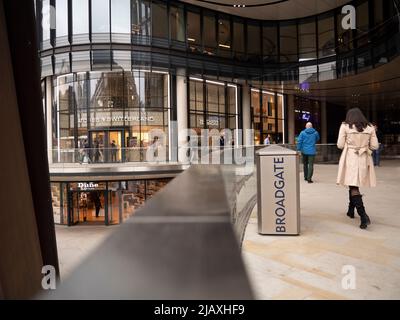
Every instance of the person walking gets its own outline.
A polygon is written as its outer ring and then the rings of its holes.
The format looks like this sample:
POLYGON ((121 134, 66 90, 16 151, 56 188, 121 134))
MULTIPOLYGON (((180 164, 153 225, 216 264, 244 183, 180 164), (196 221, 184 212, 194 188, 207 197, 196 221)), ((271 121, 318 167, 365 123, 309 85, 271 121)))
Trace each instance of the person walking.
POLYGON ((298 138, 297 145, 297 150, 301 152, 303 161, 304 171, 304 179, 309 183, 313 183, 312 179, 314 171, 314 162, 316 154, 316 143, 320 140, 320 136, 318 132, 313 128, 313 124, 309 121, 306 125, 306 129, 301 132, 298 138))
POLYGON ((115 141, 116 140, 112 140, 112 142, 110 146, 111 146, 111 161, 113 162, 117 162, 117 152, 118 147, 115 141))
POLYGON ((366 229, 371 223, 369 216, 367 215, 359 188, 362 187, 376 187, 376 178, 372 155, 373 150, 377 150, 379 145, 375 130, 372 124, 370 124, 359 108, 353 108, 348 111, 345 122, 343 122, 340 128, 337 144, 338 148, 343 150, 340 159, 337 178, 337 184, 344 186, 349 188, 349 202, 347 216, 354 220, 354 212, 356 208, 361 220, 360 229, 366 229))
POLYGON ((96 214, 96 218, 98 218, 100 213, 100 209, 102 208, 100 196, 98 192, 94 192, 93 197, 94 195, 93 200, 94 204, 96 213, 94 214, 96 214))
POLYGON ((271 137, 271 136, 272 135, 268 134, 265 139, 264 141, 264 145, 270 145, 272 140, 271 137))

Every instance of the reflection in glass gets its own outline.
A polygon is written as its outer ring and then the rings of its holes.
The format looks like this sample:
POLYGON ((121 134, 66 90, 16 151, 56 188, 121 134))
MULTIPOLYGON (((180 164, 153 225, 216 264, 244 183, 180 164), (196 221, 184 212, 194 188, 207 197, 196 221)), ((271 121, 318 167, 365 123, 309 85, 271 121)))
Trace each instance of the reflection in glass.
POLYGON ((68 0, 58 0, 56 3, 56 38, 66 36, 68 35, 68 0))
POLYGON ((42 3, 42 39, 43 41, 51 39, 50 38, 51 18, 51 13, 50 0, 43 0, 42 3))
POLYGON ((280 23, 280 62, 294 62, 298 60, 297 53, 297 29, 296 24, 290 23, 280 23))
POLYGON ((214 54, 215 52, 215 48, 217 47, 216 32, 216 22, 215 17, 212 13, 208 13, 203 16, 203 30, 204 48, 206 52, 204 53, 209 54, 214 54))
POLYGON ((319 58, 327 57, 330 56, 335 55, 335 45, 334 22, 334 18, 332 14, 328 16, 322 16, 318 18, 318 34, 319 54, 319 58))
POLYGON ((151 12, 150 1, 146 0, 132 0, 132 14, 131 12, 132 23, 131 30, 134 37, 134 42, 144 43, 148 43, 151 33, 151 12))
POLYGON ((276 61, 277 59, 278 52, 277 51, 278 46, 277 37, 277 25, 275 24, 270 24, 272 25, 265 24, 263 27, 263 61, 267 62, 270 61, 276 61))
POLYGON ((200 22, 200 16, 199 14, 194 12, 188 11, 187 14, 187 39, 189 47, 192 51, 198 51, 201 44, 200 22))
POLYGON ((92 0, 92 32, 93 34, 92 41, 102 42, 103 41, 109 41, 109 37, 108 33, 110 32, 109 9, 109 0, 92 0), (98 35, 94 35, 97 33, 98 35))
POLYGON ((227 18, 220 18, 218 21, 218 33, 219 49, 220 55, 228 57, 230 56, 231 46, 231 33, 230 20, 227 18))
POLYGON ((177 7, 171 6, 170 9, 170 28, 171 38, 172 40, 184 42, 185 40, 184 19, 184 15, 183 8, 181 7, 177 7))
POLYGON ((111 0, 111 32, 113 33, 112 38, 113 42, 121 42, 130 43, 130 29, 131 25, 130 18, 130 0, 111 0))
POLYGON ((367 1, 357 6, 356 10, 356 14, 357 36, 357 47, 365 46, 368 42, 369 20, 369 2, 367 1))
POLYGON ((311 59, 317 59, 316 40, 316 29, 315 20, 313 19, 311 20, 306 20, 300 21, 299 26, 299 61, 303 61, 311 59))
POLYGON ((152 2, 152 35, 153 37, 167 39, 168 37, 168 30, 167 9, 165 4, 156 2, 152 2))
POLYGON ((244 57, 245 48, 244 39, 244 26, 242 22, 238 21, 234 21, 233 26, 233 38, 234 50, 234 54, 236 58, 241 59, 244 57))
POLYGON ((84 42, 89 40, 89 22, 88 24, 89 19, 89 15, 88 0, 72 0, 72 22, 73 42, 75 43, 84 42))
POLYGON ((261 53, 261 51, 260 40, 261 40, 260 35, 260 26, 257 24, 253 24, 249 23, 247 27, 247 48, 248 54, 253 55, 258 55, 258 57, 261 53))

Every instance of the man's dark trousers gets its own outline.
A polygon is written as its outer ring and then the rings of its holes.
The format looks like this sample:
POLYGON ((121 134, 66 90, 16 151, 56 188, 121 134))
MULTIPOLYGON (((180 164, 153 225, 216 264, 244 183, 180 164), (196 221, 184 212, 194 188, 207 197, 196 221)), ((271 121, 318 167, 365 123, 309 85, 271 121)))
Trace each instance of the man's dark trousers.
POLYGON ((308 155, 302 154, 303 159, 304 173, 304 179, 308 181, 311 181, 313 176, 314 163, 315 155, 308 155))

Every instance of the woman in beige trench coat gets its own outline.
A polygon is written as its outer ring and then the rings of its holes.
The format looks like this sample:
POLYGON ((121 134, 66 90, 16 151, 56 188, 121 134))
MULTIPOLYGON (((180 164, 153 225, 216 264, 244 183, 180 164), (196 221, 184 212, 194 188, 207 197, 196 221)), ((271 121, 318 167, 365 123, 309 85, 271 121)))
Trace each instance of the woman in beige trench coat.
POLYGON ((350 218, 354 219, 354 209, 356 208, 361 220, 360 228, 365 230, 371 222, 365 211, 362 198, 359 189, 361 187, 376 187, 376 179, 372 156, 372 151, 380 148, 374 127, 369 123, 359 108, 355 108, 348 111, 345 122, 341 125, 337 145, 339 149, 343 149, 339 164, 337 180, 337 184, 349 187, 349 208, 347 214, 350 218))

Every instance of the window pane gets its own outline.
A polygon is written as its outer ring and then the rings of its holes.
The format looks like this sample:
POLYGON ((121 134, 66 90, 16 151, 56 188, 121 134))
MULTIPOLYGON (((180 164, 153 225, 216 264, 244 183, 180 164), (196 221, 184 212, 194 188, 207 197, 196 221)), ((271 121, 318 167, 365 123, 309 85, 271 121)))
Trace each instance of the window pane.
POLYGON ((277 61, 277 49, 278 45, 277 40, 277 26, 275 25, 264 25, 263 30, 263 59, 265 62, 270 61, 277 61))
POLYGON ((357 33, 357 46, 359 47, 368 44, 368 40, 369 20, 369 12, 368 7, 369 3, 368 1, 356 7, 357 33))
POLYGON ((317 59, 316 44, 316 29, 315 20, 307 21, 301 21, 299 25, 299 57, 300 61, 302 60, 317 59))
POLYGON ((93 35, 92 37, 92 41, 97 42, 105 42, 109 41, 110 22, 109 19, 109 0, 92 0, 92 31, 93 35), (100 35, 95 35, 97 33, 100 35))
POLYGON ((167 39, 168 35, 167 14, 166 5, 165 5, 161 3, 152 3, 152 32, 153 37, 167 39))
POLYGON ((58 0, 56 3, 56 38, 66 36, 68 35, 68 1, 66 0, 58 0))
POLYGON ((73 34, 73 43, 77 43, 89 40, 89 22, 88 24, 89 19, 88 0, 72 0, 72 18, 73 28, 72 26, 73 34))
POLYGON ((349 51, 353 49, 353 30, 347 30, 343 29, 342 24, 342 20, 344 16, 340 12, 337 16, 337 28, 338 36, 337 34, 338 44, 338 51, 339 53, 343 53, 349 51))
POLYGON ((192 51, 197 51, 200 45, 201 45, 200 24, 200 15, 197 13, 192 12, 188 11, 187 14, 187 30, 188 42, 189 46, 192 51))
POLYGON ((260 26, 257 24, 248 24, 247 29, 247 46, 248 54, 260 55, 261 54, 260 41, 260 26))
POLYGON ((171 6, 170 9, 170 25, 171 39, 174 40, 184 42, 185 40, 184 20, 184 16, 183 9, 180 7, 175 7, 171 6))
POLYGON ((334 16, 328 16, 326 17, 322 17, 318 18, 318 31, 319 53, 319 58, 335 55, 335 46, 334 23, 334 16))
POLYGON ((386 2, 383 0, 374 0, 374 24, 376 25, 381 24, 384 20, 384 11, 383 2, 386 2))
POLYGON ((231 44, 231 35, 230 20, 227 18, 220 18, 218 22, 218 35, 219 47, 219 51, 222 56, 230 56, 231 44))
POLYGON ((114 34, 124 34, 122 35, 113 35, 112 38, 113 42, 123 42, 130 43, 130 0, 111 0, 111 32, 114 34))
POLYGON ((203 28, 204 46, 207 53, 211 54, 215 53, 215 49, 217 45, 216 36, 216 24, 215 16, 210 14, 207 14, 203 16, 203 28))
POLYGON ((280 23, 280 58, 281 62, 292 62, 297 61, 297 29, 295 24, 290 24, 280 23))
POLYGON ((242 22, 235 21, 233 25, 233 35, 234 53, 236 58, 240 58, 243 57, 243 54, 245 50, 244 43, 244 26, 242 22))
POLYGON ((51 13, 50 6, 50 0, 43 0, 42 5, 42 38, 43 40, 47 40, 50 39, 50 17, 51 13))
POLYGON ((150 2, 147 0, 132 0, 132 11, 131 15, 132 19, 132 23, 131 30, 132 30, 133 42, 137 43, 146 44, 150 43, 151 29, 151 11, 150 2))

